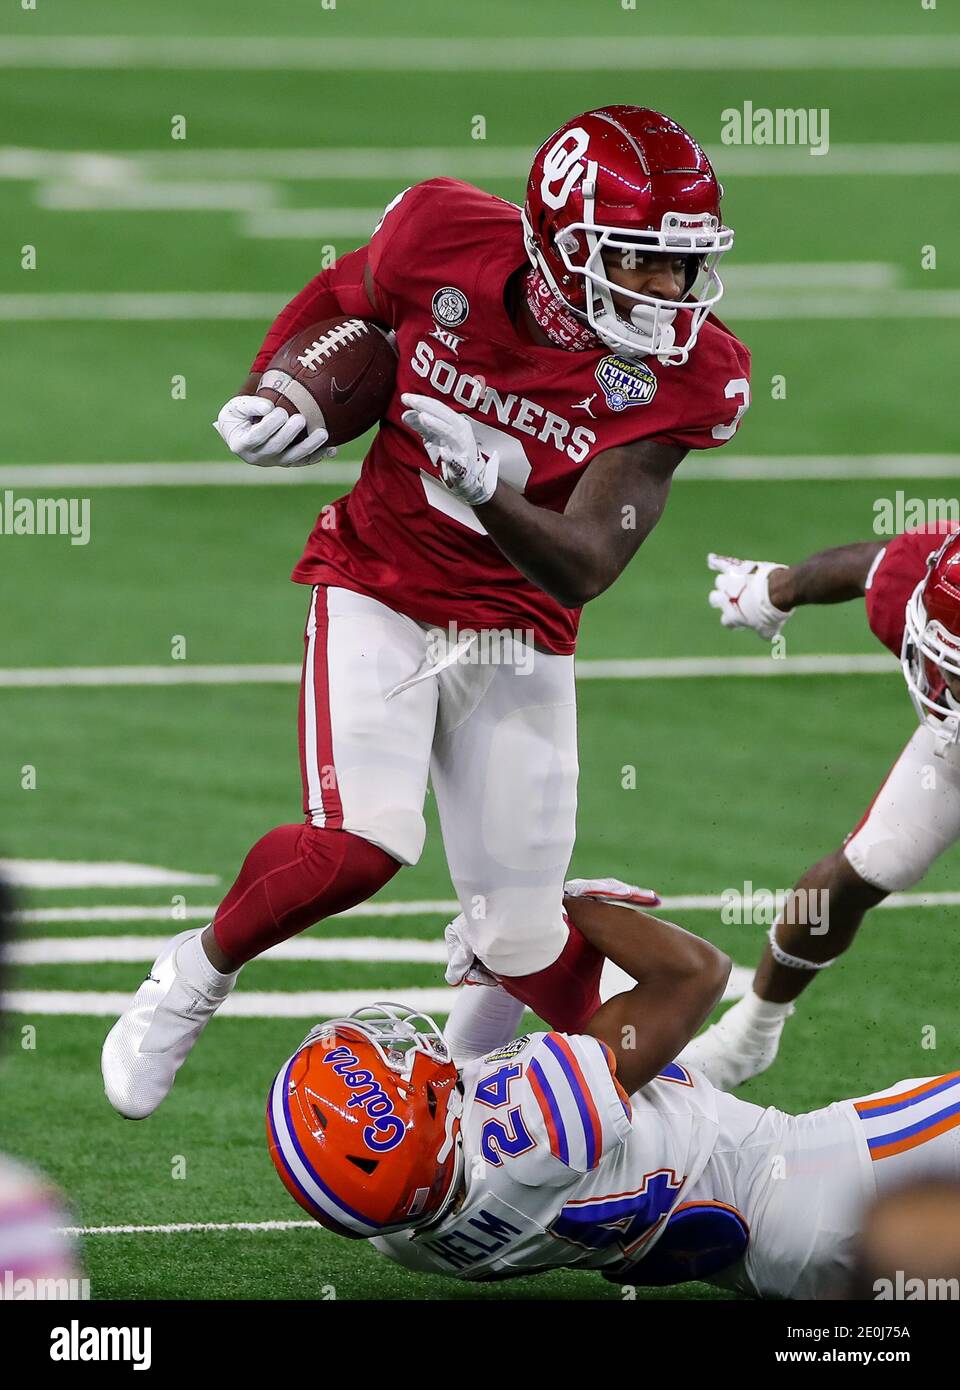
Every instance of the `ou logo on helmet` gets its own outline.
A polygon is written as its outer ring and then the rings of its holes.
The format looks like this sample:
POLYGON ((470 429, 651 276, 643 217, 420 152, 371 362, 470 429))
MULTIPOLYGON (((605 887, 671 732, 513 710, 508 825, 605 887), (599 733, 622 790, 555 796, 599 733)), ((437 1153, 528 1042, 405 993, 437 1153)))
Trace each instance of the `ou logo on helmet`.
POLYGON ((563 135, 551 148, 544 159, 540 193, 545 204, 554 210, 558 210, 565 205, 572 190, 587 172, 582 159, 588 149, 589 135, 583 128, 576 127, 563 135))

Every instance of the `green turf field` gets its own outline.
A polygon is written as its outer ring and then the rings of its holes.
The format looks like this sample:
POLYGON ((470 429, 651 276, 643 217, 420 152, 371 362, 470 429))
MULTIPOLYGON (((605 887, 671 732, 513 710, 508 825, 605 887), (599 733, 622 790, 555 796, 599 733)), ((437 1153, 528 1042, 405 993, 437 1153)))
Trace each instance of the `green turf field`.
MULTIPOLYGON (((752 348, 755 402, 734 445, 681 473, 663 521, 625 576, 584 615, 582 659, 760 657, 755 637, 724 634, 707 604, 707 549, 785 560, 870 535, 877 498, 950 496, 956 451, 956 317, 960 310, 960 234, 957 217, 960 22, 952 8, 869 0, 647 6, 485 3, 290 0, 278 13, 252 1, 174 0, 153 8, 103 0, 40 0, 35 12, 9 6, 0 20, 3 128, 0 174, 6 229, 0 267, 0 344, 8 363, 0 490, 89 499, 91 541, 0 535, 2 669, 171 667, 171 643, 184 639, 186 667, 298 663, 307 593, 287 580, 317 509, 342 491, 316 470, 296 486, 90 486, 82 468, 53 485, 12 470, 37 465, 184 464, 227 459, 209 423, 242 382, 271 314, 318 270, 319 246, 350 250, 401 187, 433 172, 459 175, 519 201, 528 152, 574 111, 619 100, 668 109, 714 152, 737 240, 724 315, 752 348), (756 106, 829 109, 830 153, 721 147, 721 111, 749 99, 756 106), (538 39, 673 43, 674 66, 595 57, 565 66, 537 50, 538 39), (294 62, 298 40, 383 41, 326 70, 294 62), (900 36, 903 60, 845 69, 823 54, 900 36), (821 40, 809 63, 770 63, 756 41, 821 40), (112 67, 61 40, 99 36, 133 41, 112 67), (253 66, 228 44, 258 38, 281 45, 275 68, 253 66), (767 476, 743 482, 722 474, 726 456, 759 459, 767 476), (164 62, 163 45, 197 41, 206 55, 164 62), (848 461, 840 479, 812 477, 821 457, 848 461), (310 235, 291 236, 291 213, 312 213, 310 235), (801 464, 793 481, 777 475, 776 456, 801 464), (683 66, 686 42, 699 43, 700 67, 683 66), (227 305, 227 294, 259 297, 251 310, 227 305), (709 35, 744 48, 705 53, 709 35), (170 139, 174 117, 186 118, 186 140, 170 139), (864 459, 894 455, 883 477, 864 459), (36 269, 20 268, 24 247, 36 247, 36 269), (486 118, 486 140, 470 138, 476 116, 486 118)), ((83 995, 133 991, 146 969, 139 960, 23 964, 10 983, 21 995, 1 1065, 0 1148, 35 1162, 65 1187, 83 1228, 222 1223, 224 1231, 87 1234, 82 1249, 97 1298, 376 1298, 620 1298, 619 1290, 585 1273, 480 1287, 417 1278, 317 1229, 240 1230, 233 1223, 294 1222, 300 1215, 274 1176, 261 1131, 267 1086, 308 1025, 296 1016, 216 1019, 166 1105, 140 1126, 121 1121, 102 1098, 98 1050, 112 1018, 68 1011, 83 995)), ((623 876, 675 897, 753 884, 785 888, 853 825, 915 720, 896 672, 886 675, 585 679, 581 685, 581 803, 574 873, 623 876)), ((22 942, 170 935, 179 913, 217 902, 250 844, 269 826, 299 817, 294 683, 12 687, 0 669, 0 851, 13 859, 148 863, 219 882, 142 888, 39 888, 23 895, 22 942), (157 909, 156 915, 110 920, 106 908, 157 909)), ((916 904, 875 915, 852 952, 802 1000, 774 1070, 743 1088, 746 1098, 797 1110, 958 1066, 956 908, 916 904)), ((289 993, 363 989, 378 997, 443 983, 440 964, 341 960, 251 964, 240 991, 289 993)), ((787 630, 788 654, 879 654, 859 606, 800 614, 787 630)), ((394 913, 341 919, 308 935, 439 940, 444 912, 394 913)), ((430 803, 424 859, 379 895, 390 904, 452 897, 430 803)), ((717 911, 687 910, 674 916, 752 966, 765 928, 722 926, 717 911)), ((940 893, 960 888, 960 865, 948 857, 923 886, 940 893)), ((721 1297, 694 1284, 669 1296, 721 1297)))

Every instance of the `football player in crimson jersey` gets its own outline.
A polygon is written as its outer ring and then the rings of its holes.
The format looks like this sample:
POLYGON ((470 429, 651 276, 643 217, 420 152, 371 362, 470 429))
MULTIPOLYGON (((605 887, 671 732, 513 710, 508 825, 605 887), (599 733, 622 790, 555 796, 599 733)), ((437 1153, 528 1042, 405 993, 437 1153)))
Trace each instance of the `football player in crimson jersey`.
POLYGON ((395 393, 352 491, 319 517, 293 578, 311 587, 300 717, 305 822, 274 828, 254 845, 209 928, 173 940, 104 1044, 106 1093, 121 1114, 142 1118, 158 1106, 206 1021, 232 987, 238 967, 276 943, 369 897, 422 852, 427 775, 436 795, 447 861, 477 957, 504 985, 483 1002, 462 990, 449 1028, 456 1045, 471 1043, 528 1004, 559 1027, 578 1028, 596 1007, 601 959, 564 916, 561 888, 574 840, 577 766, 573 655, 581 606, 611 585, 661 517, 673 473, 689 449, 715 448, 733 436, 749 400, 749 354, 712 312, 723 290, 716 266, 734 238, 720 218, 720 186, 703 151, 676 122, 644 107, 614 106, 577 116, 547 140, 535 156, 523 209, 454 179, 438 178, 407 189, 391 202, 368 243, 307 284, 271 327, 240 395, 225 404, 216 426, 233 452, 254 465, 300 466, 328 453, 323 430, 292 444, 304 422, 252 394, 273 352, 298 330, 335 315, 361 316, 393 331, 399 356, 395 393))
POLYGON ((558 1268, 596 1269, 615 1284, 668 1285, 699 1279, 760 1296, 814 1298, 837 1295, 853 1269, 863 1211, 874 1198, 906 1181, 960 1175, 960 1074, 905 1081, 880 1093, 795 1116, 717 1091, 698 1071, 669 1060, 671 1051, 722 989, 730 961, 714 948, 668 923, 619 904, 635 894, 609 882, 583 885, 565 902, 586 940, 638 982, 600 1007, 580 1033, 538 1032, 518 1038, 503 1034, 495 1049, 456 1068, 435 1023, 397 1005, 379 1005, 317 1026, 279 1071, 267 1102, 267 1146, 289 1194, 320 1224, 342 1236, 369 1239, 384 1256, 409 1268, 469 1281, 510 1278, 558 1268))
POLYGON ((870 629, 899 659, 920 724, 896 759, 859 822, 841 845, 804 872, 771 932, 750 992, 684 1050, 682 1060, 702 1070, 716 1085, 728 1089, 765 1070, 775 1059, 783 1026, 803 988, 850 945, 866 912, 892 893, 916 885, 936 859, 960 837, 960 533, 946 523, 897 535, 887 546, 873 540, 827 550, 791 567, 711 555, 707 561, 718 574, 710 599, 726 628, 750 627, 765 639, 774 638, 798 606, 841 602, 863 597, 870 629), (827 920, 814 922, 805 905, 824 902, 827 920))

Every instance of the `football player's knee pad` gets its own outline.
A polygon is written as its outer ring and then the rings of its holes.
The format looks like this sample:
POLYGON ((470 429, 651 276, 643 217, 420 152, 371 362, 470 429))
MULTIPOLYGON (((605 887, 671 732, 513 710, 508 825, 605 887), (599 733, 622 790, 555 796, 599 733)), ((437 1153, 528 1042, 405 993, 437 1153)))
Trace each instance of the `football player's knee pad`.
POLYGON ((562 908, 561 889, 546 900, 542 892, 502 891, 488 896, 478 892, 468 903, 462 903, 467 923, 465 935, 476 956, 495 975, 522 976, 544 969, 558 958, 566 944, 568 929, 562 908))
POLYGON ((939 837, 921 827, 887 824, 881 816, 872 815, 848 838, 843 847, 844 856, 855 871, 864 881, 880 891, 890 892, 907 890, 921 880, 944 847, 939 837))
POLYGON ((416 864, 421 856, 426 836, 426 824, 422 814, 417 808, 400 805, 381 807, 371 805, 367 807, 345 808, 342 825, 342 829, 376 846, 405 866, 416 864))

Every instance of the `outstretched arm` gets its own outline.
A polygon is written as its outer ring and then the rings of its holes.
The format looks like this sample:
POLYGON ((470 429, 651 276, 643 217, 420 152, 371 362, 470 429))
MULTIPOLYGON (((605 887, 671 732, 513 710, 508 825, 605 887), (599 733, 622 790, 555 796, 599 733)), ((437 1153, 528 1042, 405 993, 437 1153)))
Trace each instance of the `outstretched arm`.
POLYGON ((567 896, 564 905, 572 921, 592 945, 637 981, 634 988, 603 1003, 588 1023, 586 1032, 607 1044, 615 1055, 619 1082, 629 1094, 646 1084, 676 1057, 720 999, 731 968, 731 960, 716 947, 677 926, 643 912, 587 898, 567 896))
POLYGON ((776 607, 785 610, 804 605, 839 603, 864 596, 867 576, 877 556, 884 547, 880 542, 868 541, 854 543, 821 551, 796 565, 775 569, 769 577, 769 596, 776 607))
POLYGON ((798 606, 844 602, 864 595, 868 573, 884 546, 878 542, 859 542, 819 552, 794 567, 761 561, 743 560, 711 553, 707 558, 708 567, 718 574, 708 600, 720 613, 722 626, 729 628, 751 628, 762 638, 769 640, 779 635, 784 625, 798 606))

